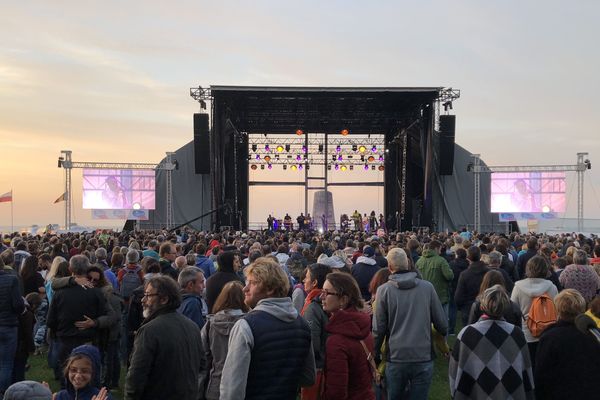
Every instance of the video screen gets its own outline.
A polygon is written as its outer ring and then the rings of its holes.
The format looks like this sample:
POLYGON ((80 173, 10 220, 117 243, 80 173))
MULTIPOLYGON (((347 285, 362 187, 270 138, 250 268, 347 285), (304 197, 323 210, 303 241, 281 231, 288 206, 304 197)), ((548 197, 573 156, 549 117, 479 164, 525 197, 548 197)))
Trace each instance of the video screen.
POLYGON ((525 173, 491 173, 491 212, 499 213, 508 212, 526 212, 541 213, 564 212, 566 207, 566 184, 564 172, 529 172, 525 173))
POLYGON ((122 209, 151 210, 155 209, 155 170, 133 170, 83 169, 83 209, 122 209))

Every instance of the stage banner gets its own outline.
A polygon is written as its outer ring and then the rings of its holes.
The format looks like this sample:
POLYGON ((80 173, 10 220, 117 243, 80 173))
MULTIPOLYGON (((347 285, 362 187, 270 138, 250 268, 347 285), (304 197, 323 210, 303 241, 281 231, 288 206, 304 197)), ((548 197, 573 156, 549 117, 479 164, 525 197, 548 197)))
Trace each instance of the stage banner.
POLYGON ((549 212, 550 213, 499 213, 499 221, 504 222, 522 220, 552 220, 558 218, 558 214, 549 212))
POLYGON ((92 219, 98 219, 105 220, 110 219, 133 220, 149 220, 149 210, 127 210, 105 209, 92 209, 92 219))

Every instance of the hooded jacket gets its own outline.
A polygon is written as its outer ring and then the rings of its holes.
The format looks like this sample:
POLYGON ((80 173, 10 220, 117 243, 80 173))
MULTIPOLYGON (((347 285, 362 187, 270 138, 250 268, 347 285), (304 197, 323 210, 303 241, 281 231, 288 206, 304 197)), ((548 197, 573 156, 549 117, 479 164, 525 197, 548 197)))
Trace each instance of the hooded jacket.
POLYGON ((181 314, 185 316, 195 323, 201 330, 204 325, 205 321, 202 313, 203 305, 203 300, 197 293, 192 293, 181 291, 182 299, 181 304, 177 310, 181 314))
POLYGON ((478 295, 484 275, 490 270, 486 265, 486 264, 480 261, 476 261, 471 263, 467 269, 460 274, 455 293, 455 303, 458 308, 468 311, 478 295))
MULTIPOLYGON (((245 398, 252 353, 255 341, 251 327, 245 319, 240 319, 233 327, 230 334, 228 353, 223 368, 220 387, 220 400, 237 400, 245 398)), ((284 322, 293 323, 298 317, 298 313, 288 296, 284 298, 267 298, 260 300, 254 310, 267 313, 284 322)), ((300 386, 308 386, 314 384, 316 377, 316 371, 313 351, 309 348, 306 352, 306 357, 297 381, 300 386)))
POLYGON ((366 301, 370 300, 371 296, 369 289, 369 284, 373 277, 380 268, 375 259, 370 257, 363 256, 359 256, 356 261, 356 264, 352 268, 352 275, 356 280, 359 286, 363 299, 366 301))
POLYGON ((412 271, 401 271, 390 276, 389 281, 379 287, 376 296, 373 332, 375 340, 376 354, 380 351, 383 341, 387 336, 386 347, 386 361, 397 362, 424 362, 432 360, 432 346, 431 323, 442 336, 446 335, 448 327, 448 321, 438 297, 432 284, 417 277, 417 273, 412 271))
POLYGON ((305 310, 303 316, 310 328, 311 334, 313 352, 314 352, 316 368, 321 370, 324 366, 325 362, 326 342, 327 336, 326 326, 328 322, 328 317, 323 309, 321 300, 319 296, 315 296, 305 310))
MULTIPOLYGON (((556 287, 551 281, 541 278, 527 278, 516 282, 511 295, 511 300, 517 304, 520 308, 525 320, 526 321, 533 298, 545 293, 552 299, 559 293, 556 287)), ((533 337, 528 328, 526 323, 522 323, 522 329, 528 343, 539 341, 539 338, 533 337)))
POLYGON ((223 310, 213 315, 208 315, 206 323, 201 331, 202 343, 207 362, 206 367, 202 369, 201 374, 201 397, 210 400, 219 400, 219 390, 222 372, 228 350, 228 342, 231 331, 236 322, 244 315, 242 311, 238 310, 223 310))
POLYGON ((329 334, 326 345, 325 388, 325 400, 342 400, 349 399, 364 400, 375 399, 372 387, 372 375, 366 353, 360 341, 363 340, 369 351, 373 353, 373 337, 370 329, 371 325, 370 316, 353 308, 337 311, 330 319, 326 329, 329 334))
POLYGON ((441 303, 444 304, 448 303, 449 299, 449 285, 452 280, 454 275, 447 261, 434 251, 427 249, 429 250, 424 250, 422 255, 416 263, 416 268, 419 272, 424 280, 431 282, 435 289, 441 303))
MULTIPOLYGON (((93 396, 97 395, 99 393, 99 389, 95 385, 100 382, 101 364, 100 352, 95 346, 89 345, 82 345, 73 349, 70 355, 73 356, 78 355, 82 355, 91 360, 92 366, 92 376, 89 384, 84 388, 76 390, 68 378, 66 381, 67 388, 57 393, 56 400, 91 400, 93 396)), ((110 395, 109 393, 109 398, 113 398, 110 395)))

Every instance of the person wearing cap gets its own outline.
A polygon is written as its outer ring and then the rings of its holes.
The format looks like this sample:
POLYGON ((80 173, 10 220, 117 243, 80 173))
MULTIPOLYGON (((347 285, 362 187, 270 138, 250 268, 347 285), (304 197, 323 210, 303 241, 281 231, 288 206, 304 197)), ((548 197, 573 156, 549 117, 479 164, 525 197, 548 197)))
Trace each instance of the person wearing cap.
POLYGON ((51 400, 53 397, 52 393, 47 384, 29 380, 18 382, 11 385, 4 394, 3 400, 51 400))
POLYGON ((363 247, 363 255, 357 258, 356 264, 352 268, 352 274, 359 286, 362 296, 365 301, 369 301, 371 297, 369 290, 369 284, 374 275, 380 269, 375 259, 375 251, 373 247, 367 245, 363 247))

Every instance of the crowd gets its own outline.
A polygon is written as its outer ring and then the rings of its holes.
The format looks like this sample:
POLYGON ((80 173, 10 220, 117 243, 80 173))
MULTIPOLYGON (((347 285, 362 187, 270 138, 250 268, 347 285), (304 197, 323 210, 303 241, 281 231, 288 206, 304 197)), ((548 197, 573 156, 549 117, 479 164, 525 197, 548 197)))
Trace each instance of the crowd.
POLYGON ((600 388, 600 341, 593 334, 600 324, 600 238, 576 235, 448 233, 343 231, 198 232, 185 229, 176 231, 98 232, 78 234, 5 234, 0 245, 0 395, 7 399, 53 399, 49 385, 25 380, 30 354, 43 354, 61 390, 54 394, 54 399, 111 399, 113 390, 121 387, 124 399, 362 399, 428 399, 436 356, 448 359, 450 395, 456 399, 530 399, 595 398, 600 388), (121 368, 126 368, 125 381, 120 382, 121 368))

